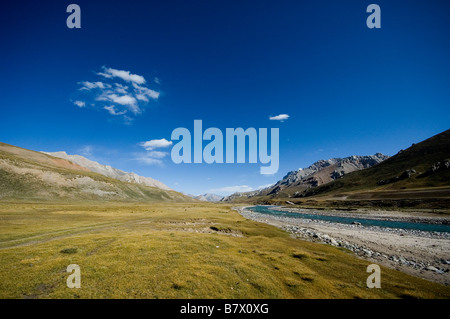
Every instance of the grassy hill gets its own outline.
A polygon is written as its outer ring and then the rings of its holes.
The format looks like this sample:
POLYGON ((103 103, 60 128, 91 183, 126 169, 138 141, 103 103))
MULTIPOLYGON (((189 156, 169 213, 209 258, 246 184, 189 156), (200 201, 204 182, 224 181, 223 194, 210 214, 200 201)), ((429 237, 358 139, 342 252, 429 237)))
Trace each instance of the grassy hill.
POLYGON ((330 204, 341 206, 382 206, 436 208, 448 208, 450 203, 450 129, 414 145, 405 150, 400 150, 397 154, 382 162, 369 168, 347 174, 341 178, 323 185, 306 189, 302 187, 288 187, 278 194, 262 196, 256 196, 249 198, 237 198, 235 202, 278 204, 288 201, 298 204, 309 204, 313 205, 326 200, 330 204))
POLYGON ((124 182, 98 174, 64 159, 2 143, 0 143, 0 200, 56 201, 160 201, 193 201, 193 199, 175 191, 169 191, 133 183, 124 182))
POLYGON ((396 155, 386 160, 379 164, 364 170, 353 172, 334 182, 306 191, 305 196, 324 194, 335 194, 341 192, 384 191, 394 191, 415 190, 422 194, 424 189, 439 188, 445 188, 450 187, 450 129, 422 142, 413 145, 407 149, 399 151, 396 155))

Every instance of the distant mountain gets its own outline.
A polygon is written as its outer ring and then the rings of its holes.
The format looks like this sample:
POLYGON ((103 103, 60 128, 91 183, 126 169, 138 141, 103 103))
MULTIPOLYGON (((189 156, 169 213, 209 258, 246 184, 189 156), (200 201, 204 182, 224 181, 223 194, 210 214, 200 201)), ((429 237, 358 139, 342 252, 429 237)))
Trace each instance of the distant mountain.
POLYGON ((231 201, 248 198, 252 198, 260 196, 283 196, 288 197, 295 196, 309 188, 314 188, 328 183, 340 178, 349 173, 371 167, 382 162, 390 157, 377 152, 375 155, 367 156, 352 156, 344 158, 334 158, 326 160, 320 160, 314 163, 309 167, 290 172, 279 181, 273 185, 261 190, 243 193, 236 193, 224 198, 223 201, 231 201))
POLYGON ((326 161, 318 161, 306 169, 291 172, 273 186, 259 191, 244 193, 237 193, 223 199, 223 201, 274 204, 316 203, 325 205, 335 205, 340 206, 351 205, 375 207, 402 207, 441 208, 448 209, 450 201, 450 129, 409 147, 388 158, 380 154, 369 157, 352 156, 344 159, 333 159, 326 161))
MULTIPOLYGON (((87 168, 68 160, 2 143, 0 143, 0 200, 52 201, 172 201, 193 201, 190 197, 174 191, 132 182, 123 181, 94 172, 87 168)), ((112 168, 111 171, 117 172, 112 168)))
POLYGON ((58 152, 41 152, 49 155, 56 157, 65 159, 88 169, 93 172, 101 174, 105 176, 120 180, 126 182, 135 183, 148 186, 155 187, 166 190, 171 190, 170 188, 161 182, 151 178, 147 177, 140 176, 134 173, 129 173, 112 167, 108 165, 103 165, 97 162, 88 159, 82 156, 78 155, 69 155, 63 151, 58 152))
POLYGON ((441 197, 449 197, 450 177, 450 130, 445 131, 412 146, 405 150, 401 150, 395 155, 379 164, 364 170, 354 172, 328 184, 307 190, 299 197, 307 197, 317 195, 335 195, 344 194, 356 198, 374 198, 386 194, 392 194, 389 196, 426 197, 436 196, 441 197))
POLYGON ((327 160, 319 160, 307 168, 304 169, 300 168, 299 170, 290 172, 272 187, 270 189, 269 193, 278 192, 282 189, 287 187, 304 186, 307 188, 320 186, 342 177, 347 174, 354 171, 365 169, 380 163, 390 157, 377 152, 375 155, 367 156, 352 156, 344 158, 334 158, 327 160))
POLYGON ((221 200, 224 197, 219 195, 210 193, 206 193, 201 195, 195 196, 192 197, 194 198, 203 201, 213 202, 217 202, 221 200))

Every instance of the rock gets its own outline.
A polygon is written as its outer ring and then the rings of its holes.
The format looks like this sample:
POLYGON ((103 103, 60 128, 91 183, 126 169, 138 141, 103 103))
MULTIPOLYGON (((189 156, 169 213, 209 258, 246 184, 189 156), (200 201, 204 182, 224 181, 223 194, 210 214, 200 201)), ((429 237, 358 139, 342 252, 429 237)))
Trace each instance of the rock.
POLYGON ((433 271, 437 273, 440 273, 441 274, 445 272, 441 270, 436 268, 437 267, 432 266, 428 266, 427 268, 426 266, 426 270, 433 271))
POLYGON ((409 178, 414 174, 417 172, 413 169, 412 169, 404 171, 399 177, 399 181, 400 180, 404 179, 409 178))
POLYGON ((450 260, 441 259, 441 263, 449 265, 450 264, 450 260))
POLYGON ((438 169, 439 171, 440 165, 441 163, 439 162, 437 162, 433 164, 430 169, 433 173, 437 171, 438 169))
POLYGON ((334 239, 332 237, 330 241, 331 245, 335 246, 339 246, 339 243, 334 239))
POLYGON ((335 172, 334 170, 330 177, 334 180, 340 178, 344 175, 345 175, 345 171, 343 170, 337 171, 339 170, 335 170, 335 172))
POLYGON ((358 225, 359 226, 362 224, 359 222, 353 221, 352 224, 354 225, 358 225))
POLYGON ((447 169, 450 168, 450 160, 446 160, 445 162, 444 160, 444 165, 447 169))
POLYGON ((362 251, 369 257, 373 256, 372 255, 372 251, 368 249, 363 248, 362 251))

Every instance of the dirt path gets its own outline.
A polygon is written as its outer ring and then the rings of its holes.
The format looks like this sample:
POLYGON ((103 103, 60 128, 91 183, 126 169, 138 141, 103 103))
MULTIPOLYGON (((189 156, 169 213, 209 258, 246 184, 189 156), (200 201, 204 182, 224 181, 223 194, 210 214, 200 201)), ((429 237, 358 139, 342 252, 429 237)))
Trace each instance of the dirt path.
POLYGON ((19 247, 28 246, 52 241, 62 239, 76 235, 107 229, 124 225, 120 223, 103 223, 99 225, 85 226, 83 227, 52 231, 36 235, 0 242, 0 250, 19 247))
POLYGON ((105 223, 73 228, 51 231, 35 235, 0 242, 0 250, 35 245, 62 239, 82 234, 91 233, 118 228, 128 228, 132 226, 146 225, 148 230, 166 231, 170 232, 179 231, 185 232, 204 233, 210 234, 215 233, 221 235, 236 237, 243 237, 242 233, 236 231, 228 230, 214 229, 212 222, 175 222, 169 221, 161 223, 153 221, 152 218, 147 218, 143 219, 138 219, 130 221, 105 223))

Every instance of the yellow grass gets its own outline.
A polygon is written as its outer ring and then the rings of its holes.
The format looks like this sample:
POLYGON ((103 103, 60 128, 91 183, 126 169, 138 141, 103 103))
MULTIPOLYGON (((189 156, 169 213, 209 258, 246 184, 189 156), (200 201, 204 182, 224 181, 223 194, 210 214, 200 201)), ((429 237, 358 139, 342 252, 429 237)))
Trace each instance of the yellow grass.
POLYGON ((350 252, 330 246, 312 243, 292 238, 286 233, 274 227, 245 219, 227 205, 200 203, 169 204, 165 203, 137 204, 21 204, 5 203, 0 205, 0 298, 406 298, 450 298, 450 288, 384 268, 381 274, 381 289, 366 288, 368 262, 354 257, 350 252), (69 275, 65 270, 70 263, 81 267, 81 289, 69 289, 65 283, 69 275))

